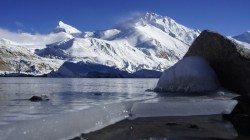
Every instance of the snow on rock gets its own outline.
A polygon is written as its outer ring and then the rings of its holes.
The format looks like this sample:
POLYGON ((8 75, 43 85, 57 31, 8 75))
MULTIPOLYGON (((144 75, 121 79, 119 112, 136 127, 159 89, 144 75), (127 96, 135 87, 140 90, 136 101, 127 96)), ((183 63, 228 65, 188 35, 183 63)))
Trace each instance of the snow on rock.
POLYGON ((165 92, 180 92, 201 93, 214 91, 218 89, 219 85, 217 77, 215 73, 211 67, 209 65, 203 58, 196 56, 191 56, 185 58, 181 60, 173 66, 166 70, 164 72, 160 78, 155 89, 156 91, 165 92))
POLYGON ((250 93, 250 65, 248 56, 250 55, 247 49, 243 48, 236 43, 224 36, 214 31, 204 30, 200 35, 193 43, 190 47, 188 51, 185 56, 200 56, 207 60, 216 73, 219 79, 221 86, 239 94, 246 95, 250 93))
MULTIPOLYGON (((228 37, 232 42, 236 44, 237 50, 237 52, 239 52, 241 56, 246 57, 244 58, 250 59, 250 44, 249 44, 245 42, 243 42, 231 37, 228 37)), ((250 36, 249 37, 250 39, 250 36)))

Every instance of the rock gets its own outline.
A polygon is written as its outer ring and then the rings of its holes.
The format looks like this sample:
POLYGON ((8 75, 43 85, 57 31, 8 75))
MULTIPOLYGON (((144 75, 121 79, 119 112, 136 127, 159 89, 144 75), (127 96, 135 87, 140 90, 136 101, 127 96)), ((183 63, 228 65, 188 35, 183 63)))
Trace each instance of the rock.
POLYGON ((233 110, 232 114, 244 114, 250 116, 250 96, 240 96, 233 98, 238 101, 238 103, 234 110, 233 110))
POLYGON ((200 127, 195 124, 189 124, 189 128, 194 129, 200 129, 198 128, 200 127))
POLYGON ((47 95, 43 95, 39 96, 32 96, 29 100, 34 102, 43 101, 48 101, 49 99, 47 95))
POLYGON ((42 101, 42 97, 38 96, 33 96, 28 100, 32 101, 36 101, 34 102, 38 101, 42 101))
POLYGON ((218 80, 214 71, 213 70, 206 61, 202 57, 196 56, 190 56, 192 57, 187 57, 181 60, 173 66, 166 70, 164 72, 160 78, 155 89, 156 92, 172 92, 179 93, 177 92, 186 93, 206 93, 216 91, 219 87, 219 85, 218 80))
POLYGON ((250 125, 250 96, 239 96, 235 98, 234 99, 238 101, 238 103, 230 115, 223 115, 223 118, 226 120, 230 120, 233 124, 235 128, 239 133, 249 136, 250 125))
POLYGON ((193 43, 184 57, 191 56, 201 56, 205 58, 209 63, 214 70, 218 77, 220 83, 223 87, 240 94, 245 95, 250 93, 250 60, 244 57, 243 57, 242 53, 237 50, 237 48, 241 48, 227 38, 223 36, 218 33, 206 30, 205 30, 196 39, 193 43))
MULTIPOLYGON (((2 60, 1 60, 1 58, 0 58, 0 69, 1 71, 11 71, 11 67, 7 63, 2 60)), ((1 52, 0 53, 1 54, 1 52)), ((1 51, 1 50, 0 50, 1 51)))

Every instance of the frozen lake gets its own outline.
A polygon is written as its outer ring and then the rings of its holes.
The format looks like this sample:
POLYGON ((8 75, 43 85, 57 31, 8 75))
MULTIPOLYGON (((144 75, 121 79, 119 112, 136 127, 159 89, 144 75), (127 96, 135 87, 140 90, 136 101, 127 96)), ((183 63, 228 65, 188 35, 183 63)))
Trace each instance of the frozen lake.
MULTIPOLYGON (((94 78, 90 79, 86 78, 0 78, 0 135, 1 139, 35 139, 39 138, 47 140, 52 139, 68 139, 83 133, 97 130, 109 125, 128 118, 132 119, 146 117, 177 116, 204 115, 227 113, 231 112, 232 108, 236 105, 236 101, 231 100, 232 96, 223 92, 219 92, 208 96, 179 96, 174 96, 171 94, 168 96, 163 96, 156 93, 145 91, 148 89, 152 89, 156 86, 158 79, 108 79, 94 78), (50 101, 32 102, 27 99, 35 95, 42 95, 44 94, 50 97, 50 101)), ((230 126, 230 132, 232 127, 230 126)))
POLYGON ((104 79, 96 78, 98 79, 72 78, 5 78, 0 78, 0 125, 14 123, 18 121, 27 120, 38 118, 60 113, 71 112, 84 109, 94 105, 106 104, 125 101, 140 100, 154 98, 156 97, 156 94, 152 92, 145 92, 146 89, 153 88, 155 87, 158 79, 104 79), (42 102, 31 102, 27 100, 34 95, 41 95, 43 94, 49 96, 50 100, 42 102))

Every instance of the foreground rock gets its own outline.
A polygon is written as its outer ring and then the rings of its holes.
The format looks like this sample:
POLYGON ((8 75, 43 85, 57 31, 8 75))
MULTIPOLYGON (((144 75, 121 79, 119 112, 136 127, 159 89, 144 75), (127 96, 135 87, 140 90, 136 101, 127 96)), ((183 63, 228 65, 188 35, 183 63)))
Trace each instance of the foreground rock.
POLYGON ((49 99, 47 95, 43 95, 39 96, 32 96, 29 100, 33 102, 46 101, 50 100, 49 99))
POLYGON ((159 80, 155 89, 155 91, 162 92, 176 92, 195 93, 203 93, 215 91, 219 88, 219 85, 218 80, 215 73, 211 67, 209 65, 203 58, 196 56, 190 56, 192 57, 187 57, 183 59, 170 68, 164 71, 164 72, 159 80))
POLYGON ((250 96, 241 96, 234 98, 234 99, 238 101, 238 103, 230 115, 223 115, 224 119, 229 120, 231 121, 238 132, 248 136, 250 136, 249 132, 250 128, 250 96))
POLYGON ((185 57, 190 56, 201 56, 205 58, 209 63, 214 70, 218 77, 220 83, 223 87, 233 91, 240 94, 245 95, 250 93, 250 60, 244 57, 243 52, 240 52, 238 48, 241 48, 235 44, 230 40, 223 36, 215 32, 204 30, 200 35, 193 43, 185 56, 185 57))

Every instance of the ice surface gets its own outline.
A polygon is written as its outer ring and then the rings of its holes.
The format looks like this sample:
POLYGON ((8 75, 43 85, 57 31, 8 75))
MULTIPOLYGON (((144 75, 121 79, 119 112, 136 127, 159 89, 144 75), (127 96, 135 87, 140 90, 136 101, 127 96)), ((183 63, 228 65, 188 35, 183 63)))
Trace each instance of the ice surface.
POLYGON ((127 118, 150 117, 173 116, 209 115, 213 114, 230 113, 237 102, 230 99, 234 96, 230 96, 221 92, 214 95, 192 97, 194 96, 160 96, 153 92, 145 92, 143 89, 152 88, 157 84, 157 79, 96 79, 64 78, 63 80, 58 78, 2 78, 0 82, 0 140, 16 140, 39 139, 47 140, 56 139, 68 139, 87 132, 98 130, 104 127, 127 118), (45 94, 49 96, 50 100, 43 102, 33 102, 27 101, 31 96, 45 94))
POLYGON ((100 129, 106 126, 122 120, 128 117, 129 113, 128 108, 131 105, 128 103, 118 103, 114 104, 92 107, 78 112, 72 112, 72 113, 56 115, 52 117, 42 118, 43 119, 34 120, 16 125, 5 126, 0 129, 0 135, 2 140, 28 140, 37 139, 50 140, 69 139, 82 133, 86 133, 92 131, 100 129))
POLYGON ((186 100, 178 100, 167 101, 160 98, 156 100, 139 101, 133 102, 127 102, 115 103, 104 105, 100 105, 82 110, 81 111, 64 114, 56 115, 36 120, 33 120, 18 124, 5 126, 1 128, 0 133, 1 139, 6 140, 16 140, 39 139, 47 140, 56 139, 68 139, 78 135, 82 133, 87 133, 93 131, 98 130, 106 126, 110 125, 127 118, 134 119, 134 118, 149 117, 177 116, 189 116, 202 115, 225 114, 229 114, 233 109, 238 102, 234 100, 207 100, 209 99, 195 101, 184 99, 186 100))
POLYGON ((155 90, 158 91, 181 92, 200 93, 201 93, 214 91, 218 89, 219 85, 217 77, 214 71, 204 59, 198 56, 192 56, 184 58, 183 59, 170 68, 164 71, 158 82, 157 86, 155 90))
POLYGON ((131 112, 132 117, 130 118, 151 117, 174 116, 188 116, 203 115, 224 114, 230 114, 232 110, 233 110, 237 103, 237 101, 235 100, 214 100, 210 99, 190 100, 186 100, 178 101, 178 97, 177 99, 171 101, 169 100, 162 100, 151 102, 138 102, 133 105, 131 112))
POLYGON ((188 100, 188 98, 184 100, 180 100, 176 99, 171 101, 169 100, 167 101, 160 98, 156 100, 139 101, 133 102, 125 102, 100 105, 88 108, 80 111, 63 114, 56 115, 35 120, 28 121, 18 124, 12 125, 8 125, 1 127, 0 134, 2 140, 16 140, 39 139, 47 140, 56 139, 68 139, 78 135, 82 133, 87 133, 93 131, 98 130, 104 127, 125 119, 129 117, 131 119, 145 117, 179 116, 209 115, 218 114, 229 114, 233 109, 238 102, 234 100, 217 100, 207 99, 192 101, 194 100, 188 100))

